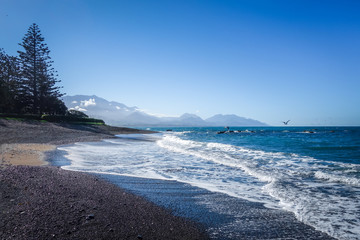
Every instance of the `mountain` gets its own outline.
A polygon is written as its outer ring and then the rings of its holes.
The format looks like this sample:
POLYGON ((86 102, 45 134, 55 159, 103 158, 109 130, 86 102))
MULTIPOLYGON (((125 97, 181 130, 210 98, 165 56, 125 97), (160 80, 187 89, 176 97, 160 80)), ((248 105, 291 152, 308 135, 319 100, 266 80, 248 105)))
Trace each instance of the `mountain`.
POLYGON ((116 126, 169 126, 167 127, 176 126, 265 126, 266 124, 256 120, 240 117, 236 115, 223 115, 219 114, 205 120, 194 114, 185 113, 179 117, 158 117, 147 113, 136 107, 129 107, 122 103, 112 101, 108 101, 95 95, 90 96, 88 95, 77 95, 73 96, 65 96, 63 100, 68 109, 74 109, 83 112, 91 117, 103 119, 108 124, 116 126))
POLYGON ((136 125, 141 126, 152 125, 156 125, 161 124, 161 120, 158 117, 152 116, 143 112, 136 111, 127 116, 122 120, 124 126, 125 125, 136 125))
POLYGON ((265 126, 268 125, 259 121, 248 118, 240 117, 234 114, 228 115, 227 115, 218 114, 214 116, 207 119, 206 118, 206 122, 214 126, 261 126, 265 126))
POLYGON ((116 125, 128 125, 124 123, 131 122, 131 115, 135 113, 141 111, 136 107, 129 107, 121 103, 116 102, 112 101, 110 102, 106 100, 95 95, 90 96, 86 95, 76 95, 74 96, 64 96, 63 100, 68 109, 72 109, 80 111, 86 114, 91 117, 103 119, 107 124, 116 125))
POLYGON ((186 113, 182 115, 178 118, 179 124, 179 125, 192 126, 206 126, 208 125, 203 119, 198 116, 194 114, 193 114, 186 113))

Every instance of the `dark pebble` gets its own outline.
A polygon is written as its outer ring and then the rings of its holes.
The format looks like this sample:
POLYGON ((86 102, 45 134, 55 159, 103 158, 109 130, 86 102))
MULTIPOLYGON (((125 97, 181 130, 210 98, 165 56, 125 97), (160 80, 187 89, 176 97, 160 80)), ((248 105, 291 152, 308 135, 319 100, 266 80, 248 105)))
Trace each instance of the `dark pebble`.
POLYGON ((7 224, 2 224, 0 232, 0 239, 14 239, 18 240, 41 239, 124 239, 124 236, 132 236, 142 240, 144 235, 148 239, 184 239, 188 240, 195 239, 208 239, 207 235, 198 229, 196 225, 182 218, 174 216, 168 211, 138 196, 129 193, 110 183, 100 179, 93 185, 95 177, 84 173, 67 171, 53 166, 32 167, 28 166, 11 166, 0 170, 0 207, 6 211, 0 211, 0 222, 7 224), (23 189, 28 185, 28 191, 23 189), (36 178, 29 178, 29 176, 36 176, 36 178), (78 177, 74 181, 74 176, 78 177))

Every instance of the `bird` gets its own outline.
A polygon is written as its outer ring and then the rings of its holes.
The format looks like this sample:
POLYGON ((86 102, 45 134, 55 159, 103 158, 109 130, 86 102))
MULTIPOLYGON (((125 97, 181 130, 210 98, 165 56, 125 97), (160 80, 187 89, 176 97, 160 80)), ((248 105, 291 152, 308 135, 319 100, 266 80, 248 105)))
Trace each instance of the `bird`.
POLYGON ((285 121, 284 122, 283 121, 284 125, 288 125, 288 124, 290 120, 285 121))

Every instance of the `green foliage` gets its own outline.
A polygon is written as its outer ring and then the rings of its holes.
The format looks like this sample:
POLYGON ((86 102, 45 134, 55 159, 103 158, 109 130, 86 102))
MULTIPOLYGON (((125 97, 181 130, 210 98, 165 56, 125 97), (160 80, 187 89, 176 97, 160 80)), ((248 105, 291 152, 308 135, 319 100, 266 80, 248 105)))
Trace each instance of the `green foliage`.
POLYGON ((29 28, 22 41, 19 45, 23 47, 24 51, 18 51, 19 55, 19 62, 21 74, 21 79, 22 87, 20 92, 24 100, 31 108, 33 114, 38 114, 46 112, 51 113, 56 113, 61 110, 56 107, 63 108, 58 100, 62 95, 59 91, 60 87, 56 87, 56 83, 61 82, 56 78, 57 74, 52 66, 52 62, 49 55, 50 51, 45 43, 38 26, 34 23, 29 28))
POLYGON ((19 55, 18 57, 9 56, 0 48, 0 113, 30 113, 39 115, 45 113, 54 115, 55 114, 62 115, 66 114, 67 110, 66 106, 60 98, 64 95, 59 91, 61 87, 55 85, 60 82, 57 78, 57 73, 52 66, 52 62, 49 55, 50 51, 45 43, 38 26, 34 23, 29 28, 22 41, 19 45, 23 47, 23 51, 18 51, 19 55))
POLYGON ((8 120, 37 120, 41 120, 41 116, 32 114, 18 114, 0 113, 0 118, 4 118, 8 120))
POLYGON ((19 102, 19 98, 17 90, 19 87, 19 68, 15 57, 10 56, 5 53, 3 49, 0 49, 0 112, 17 112, 17 106, 19 102))
POLYGON ((84 118, 88 118, 90 117, 83 112, 71 109, 71 110, 68 111, 68 115, 80 117, 84 118))
POLYGON ((45 122, 43 121, 50 122, 66 123, 79 124, 104 125, 105 124, 103 120, 99 119, 91 118, 85 118, 76 116, 66 115, 47 115, 45 114, 41 116, 42 115, 30 114, 8 114, 0 113, 0 118, 2 118, 10 120, 21 120, 19 121, 28 120, 35 120, 45 122))
POLYGON ((25 120, 30 120, 67 123, 104 125, 104 121, 99 119, 89 118, 85 113, 74 110, 68 111, 63 101, 60 98, 64 95, 59 92, 60 87, 55 85, 60 82, 57 78, 56 72, 52 66, 52 62, 49 54, 50 52, 41 35, 39 27, 33 23, 29 28, 22 41, 19 45, 23 47, 23 51, 18 51, 19 55, 18 57, 9 56, 0 48, 0 118, 24 121, 25 120))
POLYGON ((86 118, 70 115, 44 115, 40 117, 42 118, 41 119, 51 122, 66 122, 77 123, 96 124, 105 124, 103 120, 99 119, 91 118, 86 118))

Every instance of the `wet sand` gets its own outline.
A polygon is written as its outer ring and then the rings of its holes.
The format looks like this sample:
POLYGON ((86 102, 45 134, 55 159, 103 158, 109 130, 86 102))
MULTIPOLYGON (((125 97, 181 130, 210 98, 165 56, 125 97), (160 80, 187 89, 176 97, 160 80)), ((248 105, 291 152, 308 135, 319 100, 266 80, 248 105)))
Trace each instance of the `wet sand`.
POLYGON ((45 166, 41 167, 27 166, 11 166, 0 170, 0 239, 128 239, 206 239, 206 235, 199 230, 196 225, 182 218, 173 216, 170 212, 148 201, 143 198, 127 192, 110 183, 90 175, 78 172, 66 171, 56 167, 45 166))
POLYGON ((271 209, 266 207, 261 203, 257 203, 234 197, 221 193, 213 192, 184 183, 173 181, 167 181, 155 179, 147 179, 143 178, 104 174, 98 175, 137 195, 143 196, 156 204, 172 210, 173 214, 191 219, 202 224, 212 240, 235 240, 239 239, 244 240, 252 239, 261 240, 268 239, 285 240, 329 240, 334 239, 326 234, 311 227, 297 220, 294 214, 280 209, 271 209))
POLYGON ((0 119, 0 166, 13 165, 23 165, 38 166, 48 164, 44 160, 45 156, 45 152, 56 149, 56 145, 69 144, 77 142, 83 142, 100 141, 101 139, 112 138, 117 134, 151 133, 151 131, 147 131, 135 129, 109 126, 103 125, 86 125, 59 123, 54 123, 35 121, 24 121, 0 119))
POLYGON ((282 239, 333 239, 327 235, 298 221, 292 213, 280 210, 268 209, 261 204, 227 196, 223 194, 211 192, 185 184, 177 182, 107 175, 96 176, 78 172, 65 171, 57 167, 44 165, 44 157, 47 151, 51 150, 58 144, 68 144, 81 141, 97 141, 104 138, 112 138, 114 134, 125 133, 147 133, 144 131, 92 126, 70 126, 45 123, 29 123, 0 120, 0 194, 0 239, 208 239, 282 239), (39 162, 29 161, 32 157, 39 162), (43 166, 22 166, 20 165, 38 165, 43 166))
POLYGON ((150 202, 141 197, 130 193, 106 181, 91 175, 78 172, 66 171, 54 166, 45 166, 45 153, 54 149, 55 145, 72 143, 82 141, 96 141, 106 138, 112 138, 114 134, 131 133, 149 133, 141 130, 103 126, 88 126, 34 122, 24 122, 0 119, 0 239, 204 239, 208 238, 200 226, 184 218, 174 216, 169 211, 150 202))

